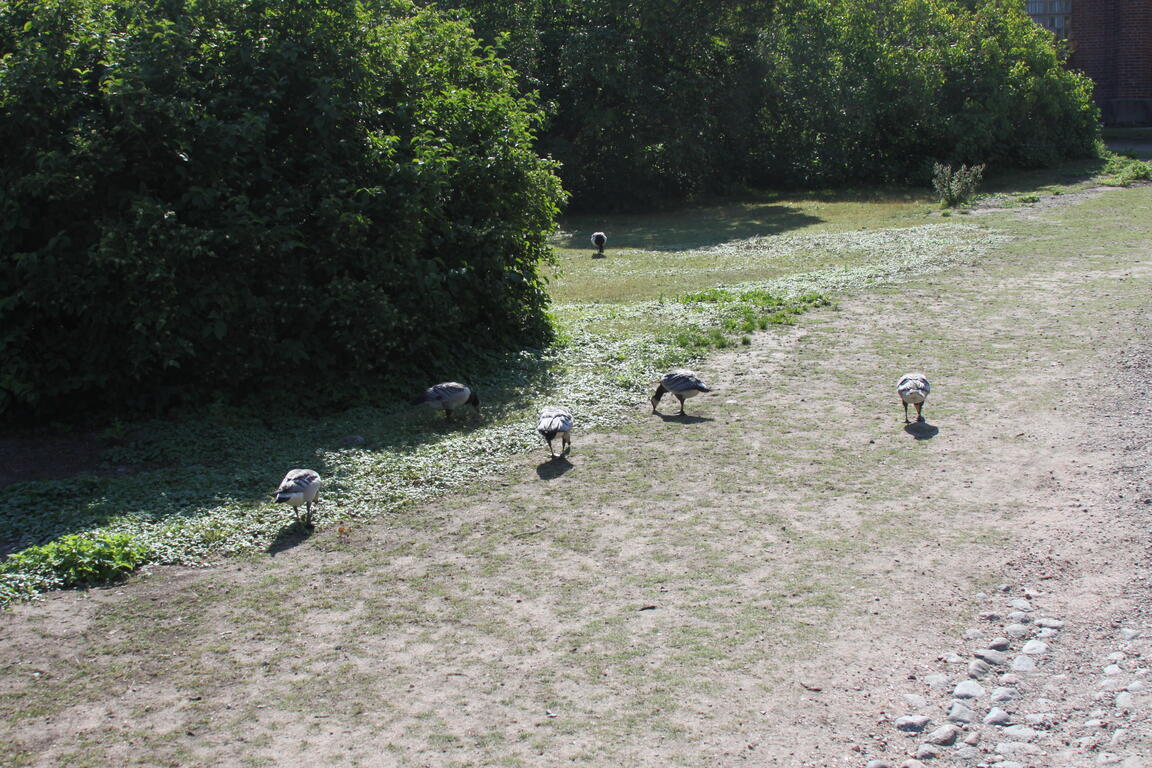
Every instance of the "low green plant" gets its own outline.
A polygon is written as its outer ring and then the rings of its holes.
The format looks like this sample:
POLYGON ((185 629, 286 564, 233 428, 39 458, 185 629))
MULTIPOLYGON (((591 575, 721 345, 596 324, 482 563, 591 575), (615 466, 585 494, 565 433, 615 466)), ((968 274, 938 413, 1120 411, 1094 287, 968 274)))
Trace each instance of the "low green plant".
POLYGON ((933 187, 939 197, 942 204, 948 207, 955 207, 969 202, 973 198, 982 179, 986 164, 980 164, 969 166, 962 164, 956 170, 950 165, 939 163, 933 163, 933 187))
POLYGON ((10 556, 0 564, 0 575, 4 576, 0 583, 4 591, 0 598, 13 598, 47 589, 107 583, 126 576, 148 560, 151 550, 126 533, 84 533, 67 535, 49 543, 30 547, 10 556))
POLYGON ((1152 164, 1129 156, 1110 152, 1105 155, 1106 162, 1102 172, 1106 177, 1104 183, 1113 186, 1128 186, 1137 181, 1146 181, 1152 179, 1152 164))
POLYGON ((708 305, 719 312, 719 326, 701 330, 680 331, 672 340, 679 346, 695 351, 732 347, 738 338, 758 330, 764 330, 772 326, 791 324, 796 316, 814 307, 827 306, 832 302, 821 293, 811 292, 790 296, 759 289, 735 291, 720 287, 683 295, 679 300, 684 304, 708 305))
POLYGON ((1032 194, 1020 195, 1022 196, 1017 197, 1017 202, 1024 204, 1033 204, 1039 202, 1040 199, 1038 195, 1032 194))

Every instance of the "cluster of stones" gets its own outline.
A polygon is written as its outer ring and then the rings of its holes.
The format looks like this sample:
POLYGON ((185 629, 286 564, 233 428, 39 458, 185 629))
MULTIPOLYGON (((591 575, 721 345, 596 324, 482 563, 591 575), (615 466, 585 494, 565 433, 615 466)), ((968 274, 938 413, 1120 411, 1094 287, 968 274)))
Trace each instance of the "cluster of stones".
POLYGON ((1026 590, 1011 602, 1006 616, 991 610, 980 615, 994 630, 970 629, 964 637, 973 647, 967 655, 951 654, 943 659, 953 673, 933 673, 922 678, 928 692, 907 694, 903 697, 909 713, 895 718, 893 726, 909 739, 912 756, 900 763, 871 759, 865 768, 1018 768, 1103 766, 1149 768, 1152 758, 1136 754, 1141 740, 1147 745, 1152 704, 1152 670, 1142 665, 1152 660, 1152 631, 1123 627, 1115 630, 1115 651, 1098 661, 1091 679, 1057 670, 1049 661, 1065 627, 1064 621, 1039 611, 1040 591, 1026 590))

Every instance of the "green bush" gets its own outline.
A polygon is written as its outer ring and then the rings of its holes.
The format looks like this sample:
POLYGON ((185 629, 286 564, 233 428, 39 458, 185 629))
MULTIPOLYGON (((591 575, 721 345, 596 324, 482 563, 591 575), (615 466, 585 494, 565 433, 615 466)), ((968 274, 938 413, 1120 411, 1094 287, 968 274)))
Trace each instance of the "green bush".
POLYGON ((554 113, 539 146, 563 162, 562 176, 577 205, 593 208, 649 207, 660 201, 748 186, 769 187, 888 182, 923 183, 934 159, 951 164, 994 163, 997 168, 1042 166, 1070 157, 1092 155, 1098 131, 1089 78, 1068 69, 1051 33, 1032 22, 1022 4, 982 0, 767 0, 723 4, 701 0, 605 3, 600 0, 528 0, 512 3, 489 0, 437 0, 441 5, 465 8, 474 14, 479 32, 499 44, 530 88, 537 88, 554 113))
POLYGON ((942 204, 948 207, 953 207, 970 202, 974 197, 982 179, 985 168, 984 164, 969 166, 961 165, 955 169, 948 165, 937 163, 933 166, 932 185, 942 204))
POLYGON ((44 545, 31 546, 0 561, 0 602, 55 588, 103 584, 122 578, 147 561, 150 553, 147 547, 135 542, 128 534, 71 534, 44 545))
POLYGON ((544 286, 539 270, 563 195, 552 164, 537 157, 531 143, 541 112, 520 93, 512 71, 475 42, 467 28, 404 0, 254 0, 246 3, 202 0, 41 0, 0 5, 0 349, 0 388, 20 416, 37 419, 81 411, 133 411, 288 394, 333 405, 359 401, 408 375, 462 374, 487 352, 547 338, 544 286))

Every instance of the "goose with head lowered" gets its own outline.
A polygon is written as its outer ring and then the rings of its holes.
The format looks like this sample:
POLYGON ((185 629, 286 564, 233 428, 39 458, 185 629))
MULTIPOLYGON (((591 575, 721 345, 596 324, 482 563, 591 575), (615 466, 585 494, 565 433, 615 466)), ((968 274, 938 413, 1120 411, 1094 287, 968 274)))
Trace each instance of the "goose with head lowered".
POLYGON ((591 236, 591 242, 596 247, 598 255, 603 255, 607 239, 605 233, 598 231, 591 236))
POLYGON ((312 527, 312 520, 311 505, 316 498, 321 485, 321 479, 318 473, 309 469, 292 469, 286 475, 275 493, 274 497, 275 503, 286 503, 293 507, 297 523, 299 521, 298 508, 302 505, 306 505, 307 514, 304 522, 307 527, 312 527))
POLYGON ((553 441, 557 435, 561 435, 562 445, 561 455, 570 448, 570 437, 573 424, 573 418, 571 412, 566 408, 558 406, 546 406, 540 411, 537 429, 538 433, 547 441, 551 458, 557 458, 553 448, 553 441))
POLYGON ((702 392, 711 392, 710 388, 692 371, 684 369, 676 369, 668 372, 662 377, 656 390, 651 399, 653 413, 657 413, 657 407, 664 394, 669 393, 673 394, 680 403, 680 410, 679 415, 684 415, 684 401, 688 398, 693 397, 702 392))
POLYGON ((422 394, 411 401, 412 405, 423 405, 435 409, 440 409, 444 411, 447 419, 450 419, 453 410, 466 404, 472 405, 479 414, 480 402, 475 392, 469 386, 456 382, 443 382, 435 385, 425 390, 422 394))
POLYGON ((904 409, 904 422, 909 424, 908 411, 908 404, 914 404, 917 415, 917 422, 923 422, 922 409, 924 403, 931 390, 928 380, 923 373, 906 373, 897 383, 897 391, 904 409))

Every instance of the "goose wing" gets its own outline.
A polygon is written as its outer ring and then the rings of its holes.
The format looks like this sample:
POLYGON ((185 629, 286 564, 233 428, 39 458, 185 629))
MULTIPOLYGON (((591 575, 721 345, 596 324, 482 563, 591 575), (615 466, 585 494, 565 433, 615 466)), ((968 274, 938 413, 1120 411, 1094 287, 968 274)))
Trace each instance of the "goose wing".
POLYGON ((276 491, 276 496, 285 500, 293 498, 301 498, 306 501, 314 499, 321 485, 321 478, 317 472, 307 469, 294 469, 289 471, 276 491))
POLYGON ((471 394, 470 388, 458 382, 444 382, 435 385, 425 390, 421 397, 417 398, 416 404, 425 403, 437 405, 447 405, 453 407, 460 405, 467 401, 471 394))
POLYGON ((546 406, 540 412, 537 430, 543 434, 548 433, 555 434, 561 432, 567 432, 571 430, 573 422, 571 413, 567 408, 556 406, 546 406))
POLYGON ((897 390, 899 394, 904 395, 913 392, 920 392, 925 395, 929 394, 931 390, 929 382, 925 375, 921 373, 907 373, 898 381, 897 390))
POLYGON ((665 389, 674 393, 694 390, 704 392, 711 391, 704 382, 692 371, 685 369, 675 369, 667 373, 662 377, 661 382, 665 389))

